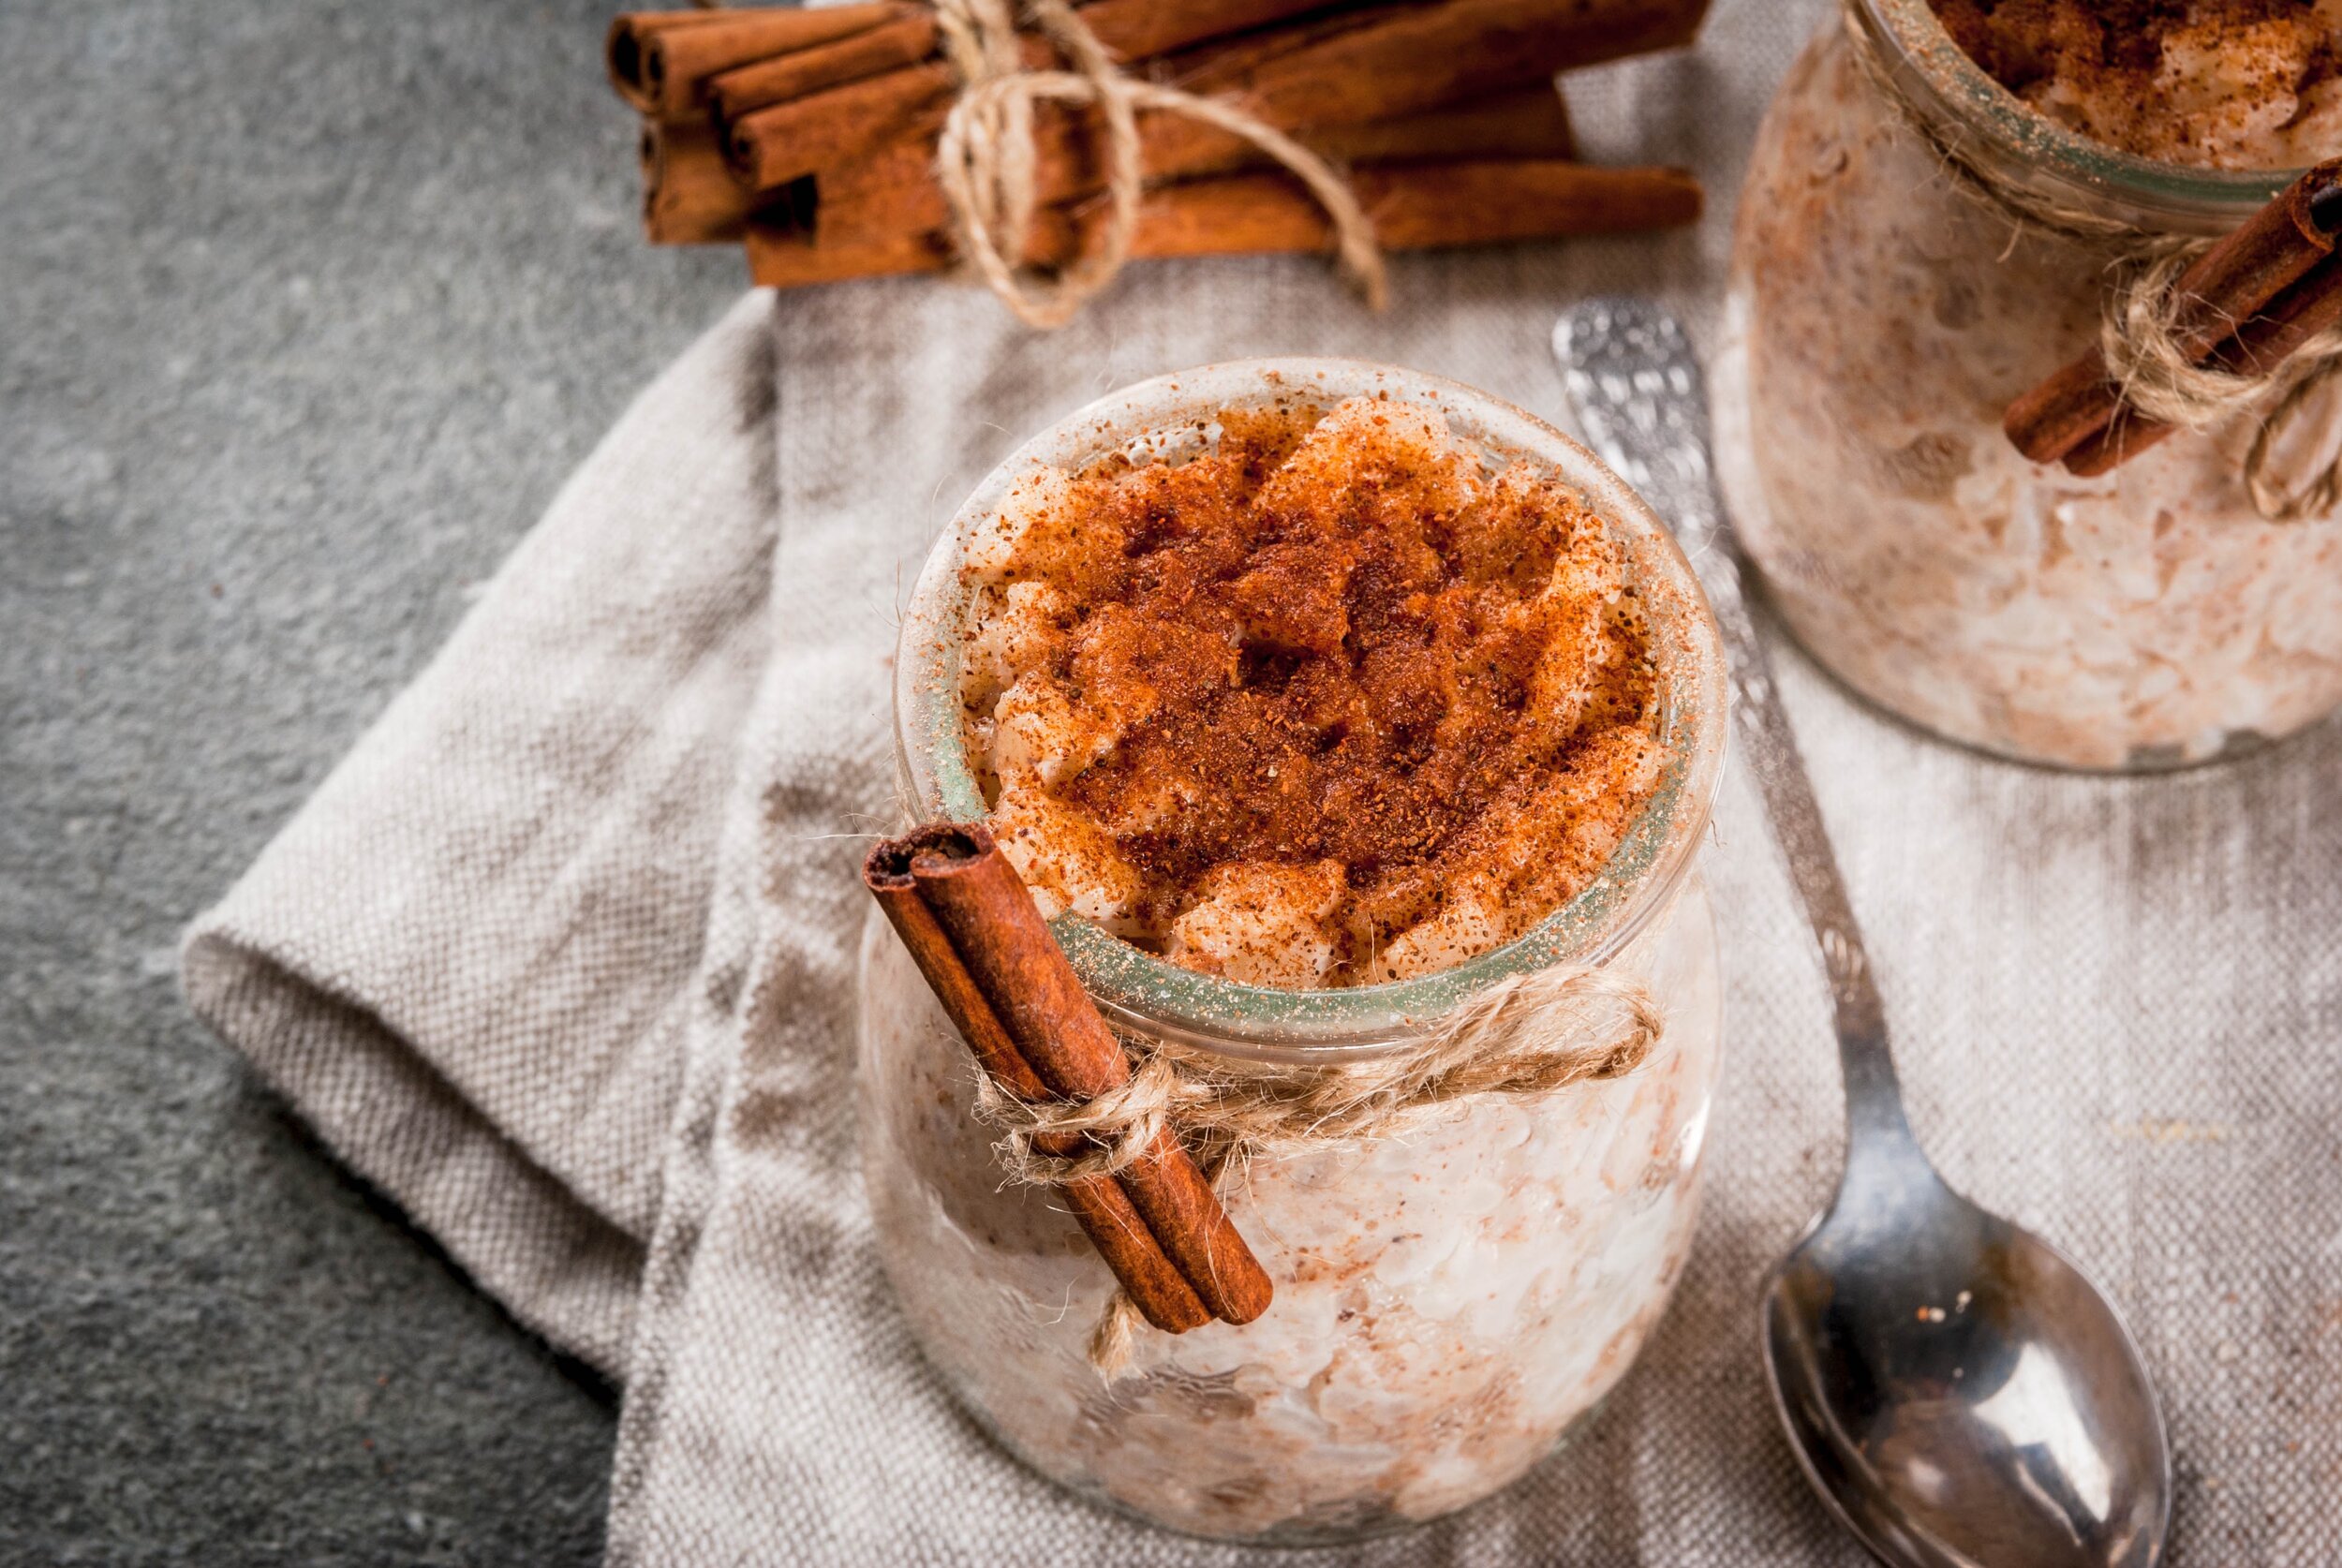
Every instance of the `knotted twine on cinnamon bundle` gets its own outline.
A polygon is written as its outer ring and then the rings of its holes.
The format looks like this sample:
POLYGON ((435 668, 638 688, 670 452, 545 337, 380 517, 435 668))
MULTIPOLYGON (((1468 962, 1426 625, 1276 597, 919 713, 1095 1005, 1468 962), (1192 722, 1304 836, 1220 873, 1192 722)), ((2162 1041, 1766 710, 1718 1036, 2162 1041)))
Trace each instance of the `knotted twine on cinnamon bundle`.
POLYGON ((964 84, 938 139, 937 177, 951 213, 953 235, 960 256, 1021 321, 1041 330, 1062 325, 1111 281, 1130 254, 1145 184, 1135 114, 1140 109, 1178 113, 1249 141, 1301 180, 1329 215, 1340 262, 1373 308, 1382 308, 1387 288, 1371 222, 1346 184, 1328 163, 1291 138, 1231 105, 1122 75, 1107 51, 1063 0, 1023 0, 1026 15, 1073 68, 1067 71, 1031 71, 1024 67, 1009 0, 933 0, 947 59, 964 84), (1034 114, 1041 102, 1095 105, 1104 124, 1108 218, 1098 248, 1051 278, 1023 266, 1025 240, 1039 204, 1034 114))
MULTIPOLYGON (((1117 1028, 1136 1065, 1126 1086, 1083 1102, 1019 1101, 979 1074, 975 1113, 1002 1134, 994 1154, 1012 1180, 1046 1186, 1119 1172, 1144 1156, 1163 1129, 1175 1132, 1222 1191, 1241 1178, 1249 1161, 1400 1134, 1471 1096, 1547 1094, 1579 1083, 1623 1077, 1645 1062, 1664 1032, 1665 1014, 1643 982, 1600 967, 1563 965, 1497 982, 1437 1020, 1427 1034, 1380 1056, 1321 1067, 1270 1065, 1208 1053, 1125 1028, 1117 1028), (1086 1153, 1056 1157, 1036 1146, 1073 1136, 1088 1140, 1086 1153)), ((1089 1359, 1108 1381, 1127 1366, 1142 1319, 1125 1292, 1116 1290, 1091 1336, 1089 1359)))
POLYGON ((1949 186, 2010 224, 2012 247, 2028 229, 2073 241, 2114 243, 2111 282, 2102 306, 2097 348, 2126 406, 2155 423, 2201 434, 2243 415, 2258 422, 2240 473, 2256 512, 2272 522, 2287 522, 2324 514, 2342 496, 2342 448, 2337 448, 2305 481, 2290 491, 2268 473, 2274 451, 2320 390, 2342 369, 2342 325, 2319 330, 2276 356, 2249 356, 2239 365, 2207 362, 2188 330, 2204 304, 2174 286, 2220 239, 2142 235, 2135 226, 2056 200, 1990 170, 1916 111, 1894 80, 1857 1, 1845 0, 1842 17, 1856 66, 1935 155, 1949 186))

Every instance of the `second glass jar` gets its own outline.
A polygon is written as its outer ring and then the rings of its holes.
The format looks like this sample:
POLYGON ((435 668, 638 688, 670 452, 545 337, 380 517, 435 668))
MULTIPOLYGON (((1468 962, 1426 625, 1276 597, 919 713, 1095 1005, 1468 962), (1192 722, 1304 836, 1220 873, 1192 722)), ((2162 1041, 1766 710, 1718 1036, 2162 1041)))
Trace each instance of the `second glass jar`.
POLYGON ((2022 457, 1999 429, 2007 403, 2094 342, 2107 271, 2130 240, 2083 238, 2015 223, 1946 161, 1945 147, 2050 202, 2155 236, 2217 233, 2237 224, 2291 175, 2197 170, 2112 153, 2053 125, 1999 88, 1953 46, 1923 0, 1860 0, 1800 58, 1760 129, 1740 206, 1716 391, 1720 476, 1773 603, 1807 650, 1864 696, 1934 732, 1998 754, 2072 768, 2140 770, 2192 764, 2300 729, 2342 703, 2342 529, 2330 518, 2272 523, 2259 514, 2240 475, 2251 424, 2179 435, 2102 477, 2085 480, 2022 457))

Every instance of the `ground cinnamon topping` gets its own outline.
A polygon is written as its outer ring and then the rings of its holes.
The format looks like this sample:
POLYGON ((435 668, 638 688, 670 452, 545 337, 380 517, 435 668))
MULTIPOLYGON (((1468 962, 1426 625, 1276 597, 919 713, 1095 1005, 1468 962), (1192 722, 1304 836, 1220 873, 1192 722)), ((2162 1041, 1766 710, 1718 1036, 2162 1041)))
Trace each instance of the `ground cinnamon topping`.
POLYGON ((1327 412, 1296 407, 1222 413, 1217 445, 1182 462, 1115 463, 1075 476, 1037 470, 971 544, 965 694, 969 747, 1003 846, 1039 895, 1189 966, 1266 984, 1351 984, 1430 971, 1511 939, 1594 877, 1656 783, 1653 675, 1644 616, 1604 522, 1554 476, 1524 462, 1492 474, 1431 407, 1358 398, 1327 412))
POLYGON ((2112 147, 2164 160, 2220 167, 2279 168, 2331 156, 2342 124, 2335 80, 2342 67, 2333 12, 2318 0, 1930 0, 1952 39, 1994 79, 2055 119, 2112 147))

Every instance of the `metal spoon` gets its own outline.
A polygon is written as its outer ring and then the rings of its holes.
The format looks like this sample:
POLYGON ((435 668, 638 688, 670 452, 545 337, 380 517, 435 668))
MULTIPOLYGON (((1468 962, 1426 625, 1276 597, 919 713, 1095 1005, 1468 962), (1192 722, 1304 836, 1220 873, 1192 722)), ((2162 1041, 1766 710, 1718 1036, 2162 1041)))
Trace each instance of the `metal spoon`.
POLYGON ((1804 1472, 1833 1513, 1882 1562, 1940 1568, 2155 1564, 2164 1544, 2172 1477, 2163 1424, 2139 1353, 2115 1310, 2076 1267, 2047 1243, 1953 1193, 1929 1163, 1907 1127, 1886 1037, 1883 1011, 1807 776, 1751 618, 1710 463, 1706 406, 1699 369, 1679 324, 1659 307, 1635 299, 1604 299, 1569 310, 1553 333, 1570 397, 1594 447, 1671 525, 1711 597, 1732 666, 1739 732, 1828 971, 1847 1102, 1846 1165, 1834 1202, 1770 1276, 1762 1308, 1766 1366, 1775 1403, 1804 1472))

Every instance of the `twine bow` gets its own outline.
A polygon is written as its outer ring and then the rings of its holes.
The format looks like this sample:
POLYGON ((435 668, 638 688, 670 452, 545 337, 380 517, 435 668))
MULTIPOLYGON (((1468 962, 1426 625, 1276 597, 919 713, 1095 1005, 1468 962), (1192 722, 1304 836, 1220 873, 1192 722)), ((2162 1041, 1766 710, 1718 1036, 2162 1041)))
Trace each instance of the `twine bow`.
MULTIPOLYGON (((1175 1128, 1219 1187, 1238 1176, 1253 1158, 1399 1134, 1417 1118, 1473 1095, 1542 1095, 1578 1083, 1621 1077, 1644 1063, 1665 1030, 1665 1014, 1643 982, 1599 967, 1560 966, 1490 985, 1446 1015, 1424 1038, 1383 1056, 1315 1069, 1263 1064, 1206 1054, 1147 1035, 1129 1034, 1136 1068, 1124 1087, 1084 1102, 1026 1103, 978 1074, 976 1115, 1002 1134, 994 1153, 1012 1180, 1045 1186, 1119 1171, 1139 1159, 1163 1127, 1175 1128), (1077 1156, 1052 1156, 1035 1146, 1048 1134, 1083 1133, 1092 1146, 1077 1156)), ((1109 1380, 1128 1363, 1140 1317, 1118 1290, 1093 1332, 1089 1359, 1109 1380)))
POLYGON ((1073 69, 1037 72, 1025 67, 1009 0, 933 0, 946 57, 964 85, 940 133, 936 174, 949 208, 958 252, 1020 320, 1041 330, 1061 325, 1110 282, 1131 252, 1145 181, 1135 113, 1142 109, 1178 113, 1249 141, 1301 180, 1330 216, 1340 264, 1376 309, 1387 294, 1384 270, 1371 223, 1347 185, 1327 161, 1284 134, 1232 105, 1128 77, 1064 0, 1024 0, 1025 14, 1073 69), (1047 277, 1024 265, 1024 244, 1038 201, 1034 110, 1043 102, 1097 106, 1104 122, 1107 216, 1100 244, 1070 266, 1047 277))
POLYGON ((2257 512, 2272 522, 2288 522, 2326 513, 2342 495, 2342 450, 2335 452, 2301 484, 2289 490, 2269 475, 2273 449, 2342 365, 2342 329, 2331 329, 2306 341, 2290 356, 2260 372, 2237 372, 2192 362, 2180 341, 2175 319, 2184 303, 2174 286, 2181 274, 2215 241, 2164 242, 2129 265, 2107 301, 2100 330, 2100 348, 2127 405, 2154 419, 2191 431, 2210 430, 2239 415, 2257 422, 2241 473, 2257 512))

